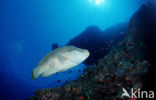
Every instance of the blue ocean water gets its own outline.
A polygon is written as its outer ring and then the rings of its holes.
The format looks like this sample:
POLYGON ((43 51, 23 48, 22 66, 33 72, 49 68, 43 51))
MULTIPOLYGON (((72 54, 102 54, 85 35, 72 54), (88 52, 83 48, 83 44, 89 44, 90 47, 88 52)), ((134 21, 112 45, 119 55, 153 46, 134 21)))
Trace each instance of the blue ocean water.
POLYGON ((45 0, 47 1, 40 0, 1 0, 0 3, 0 76, 0 96, 1 100, 22 100, 27 97, 31 96, 35 90, 42 88, 50 88, 62 85, 65 81, 75 80, 83 73, 83 69, 87 67, 83 63, 70 70, 53 75, 47 78, 40 78, 34 81, 31 78, 31 71, 45 55, 51 51, 51 46, 53 43, 57 43, 61 46, 64 46, 69 40, 73 38, 86 29, 89 25, 97 25, 103 30, 118 23, 127 22, 132 15, 141 5, 148 0, 105 0, 99 4, 96 4, 96 2, 92 2, 89 0, 45 0))

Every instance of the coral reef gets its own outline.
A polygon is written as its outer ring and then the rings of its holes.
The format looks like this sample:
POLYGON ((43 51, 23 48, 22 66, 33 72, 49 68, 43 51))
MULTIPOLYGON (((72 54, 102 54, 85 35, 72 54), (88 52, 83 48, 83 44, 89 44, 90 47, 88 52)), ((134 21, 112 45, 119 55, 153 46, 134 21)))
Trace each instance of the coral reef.
MULTIPOLYGON (((126 37, 121 41, 117 44, 113 46, 112 47, 107 55, 101 59, 94 65, 86 69, 85 70, 78 80, 70 82, 65 83, 63 86, 57 88, 47 89, 43 89, 35 91, 35 95, 30 99, 35 100, 122 100, 121 96, 123 92, 122 93, 122 88, 127 88, 125 89, 130 90, 132 88, 136 89, 141 88, 143 87, 145 83, 144 78, 147 74, 146 73, 150 67, 152 69, 153 64, 155 64, 152 60, 155 54, 154 49, 155 51, 155 46, 156 44, 153 45, 153 43, 147 41, 156 41, 155 34, 152 32, 156 32, 155 29, 156 23, 155 18, 156 18, 151 11, 152 9, 156 9, 150 4, 146 5, 143 5, 132 17, 129 23, 129 28, 128 26, 126 37), (145 27, 148 25, 155 25, 155 26, 149 27, 145 27), (151 32, 154 36, 151 37, 151 34, 148 34, 148 32, 151 32), (146 55, 150 55, 152 57, 150 57, 146 55), (149 23, 154 23, 152 24, 147 24, 149 23), (152 21, 154 20, 155 22, 152 21)), ((125 98, 125 100, 133 100, 131 99, 125 98)), ((136 97, 132 99, 136 100, 136 97)), ((104 53, 106 52, 100 52, 102 53, 100 54, 104 53)))
POLYGON ((122 89, 124 86, 128 89, 133 88, 137 89, 142 87, 142 82, 140 79, 142 75, 146 72, 148 67, 150 66, 148 62, 145 60, 141 60, 140 56, 138 56, 139 50, 137 53, 136 50, 136 45, 132 45, 133 43, 129 42, 132 40, 126 40, 122 42, 111 50, 109 54, 102 59, 100 59, 97 65, 91 67, 86 69, 79 79, 70 83, 66 83, 66 84, 59 88, 55 88, 46 90, 39 90, 35 92, 35 96, 32 98, 39 100, 39 99, 44 100, 83 100, 113 100, 121 97, 122 89))

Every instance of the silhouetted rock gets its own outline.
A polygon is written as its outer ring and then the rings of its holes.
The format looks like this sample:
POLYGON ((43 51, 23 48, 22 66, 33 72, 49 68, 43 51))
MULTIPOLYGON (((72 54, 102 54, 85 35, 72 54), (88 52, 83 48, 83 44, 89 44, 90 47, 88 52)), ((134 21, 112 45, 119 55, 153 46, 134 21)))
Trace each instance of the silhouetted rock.
MULTIPOLYGON (((145 79, 144 82, 145 82, 144 87, 145 88, 151 90, 156 87, 155 86, 156 82, 154 81, 153 80, 156 74, 156 60, 155 62, 156 54, 156 4, 155 4, 148 3, 147 5, 143 5, 137 13, 135 13, 131 19, 130 24, 129 32, 128 34, 129 36, 133 36, 137 42, 135 43, 140 43, 141 40, 142 42, 143 43, 139 45, 144 45, 142 49, 144 59, 147 59, 151 66, 148 71, 148 72, 144 77, 143 79, 145 79)), ((156 1, 154 2, 156 3, 156 1)))
POLYGON ((123 39, 125 35, 126 34, 124 34, 128 26, 128 23, 122 23, 118 24, 105 30, 106 31, 102 31, 97 27, 99 26, 91 26, 86 29, 86 30, 76 37, 74 39, 70 40, 70 42, 66 45, 72 45, 89 50, 90 54, 89 58, 83 62, 87 65, 92 65, 96 63, 97 63, 97 61, 105 56, 109 51, 112 46, 113 45, 117 43, 123 39))

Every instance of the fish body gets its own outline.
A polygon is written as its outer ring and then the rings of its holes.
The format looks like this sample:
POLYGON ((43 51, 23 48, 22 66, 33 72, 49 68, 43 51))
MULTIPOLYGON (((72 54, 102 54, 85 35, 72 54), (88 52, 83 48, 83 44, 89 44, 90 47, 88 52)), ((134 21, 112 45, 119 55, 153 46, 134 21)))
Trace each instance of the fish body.
POLYGON ((31 74, 32 74, 32 79, 34 80, 38 78, 39 76, 43 77, 47 77, 58 72, 65 71, 71 68, 72 68, 77 65, 84 61, 89 55, 89 51, 85 49, 78 48, 74 46, 63 46, 65 47, 61 47, 56 49, 52 51, 43 58, 39 63, 35 69, 34 67, 34 69, 31 74))

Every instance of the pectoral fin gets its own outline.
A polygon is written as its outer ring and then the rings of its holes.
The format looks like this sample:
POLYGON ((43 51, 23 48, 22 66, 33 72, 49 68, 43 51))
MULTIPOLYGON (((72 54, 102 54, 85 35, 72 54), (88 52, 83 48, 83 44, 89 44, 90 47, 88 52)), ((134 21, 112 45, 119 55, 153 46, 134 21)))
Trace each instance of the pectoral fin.
POLYGON ((59 62, 63 64, 66 59, 65 57, 59 54, 58 53, 58 58, 59 62))

